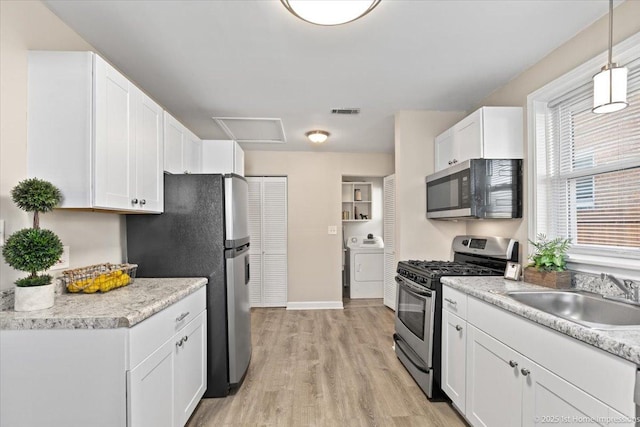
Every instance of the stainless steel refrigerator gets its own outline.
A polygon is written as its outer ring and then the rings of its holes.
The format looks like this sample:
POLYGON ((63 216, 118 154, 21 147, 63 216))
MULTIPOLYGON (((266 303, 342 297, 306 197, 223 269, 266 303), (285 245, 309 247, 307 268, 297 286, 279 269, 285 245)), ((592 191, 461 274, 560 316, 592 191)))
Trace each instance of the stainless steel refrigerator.
POLYGON ((250 309, 248 290, 249 274, 249 240, 247 210, 248 206, 248 183, 242 176, 213 174, 168 175, 164 175, 164 213, 159 215, 128 215, 126 220, 128 261, 138 264, 137 277, 204 277, 208 278, 207 291, 207 390, 204 397, 225 397, 233 387, 241 383, 248 368, 251 355, 250 309))

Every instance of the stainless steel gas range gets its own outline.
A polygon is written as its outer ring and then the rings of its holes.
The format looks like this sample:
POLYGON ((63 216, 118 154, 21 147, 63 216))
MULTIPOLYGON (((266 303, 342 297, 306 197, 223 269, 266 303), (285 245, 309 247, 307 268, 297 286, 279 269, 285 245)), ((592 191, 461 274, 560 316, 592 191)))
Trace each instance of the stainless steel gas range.
POLYGON ((394 338, 396 354, 405 367, 429 399, 442 399, 444 395, 440 387, 441 369, 442 285, 440 279, 444 276, 499 276, 504 274, 507 262, 518 260, 518 242, 512 239, 496 237, 470 236, 456 236, 453 241, 454 261, 423 261, 411 260, 398 262, 396 280, 398 284, 394 338))

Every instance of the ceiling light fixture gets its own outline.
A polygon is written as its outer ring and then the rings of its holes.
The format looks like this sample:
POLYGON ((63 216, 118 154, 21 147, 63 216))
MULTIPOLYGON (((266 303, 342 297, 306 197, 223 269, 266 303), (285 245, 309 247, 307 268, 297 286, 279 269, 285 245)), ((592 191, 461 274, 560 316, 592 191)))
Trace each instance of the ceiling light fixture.
POLYGON ((619 66, 612 61, 613 16, 613 0, 609 0, 609 32, 608 61, 601 71, 593 77, 594 90, 593 99, 593 113, 608 113, 622 110, 628 106, 627 99, 627 77, 628 71, 626 67, 619 66))
POLYGON ((309 140, 313 143, 318 144, 324 143, 326 141, 330 134, 329 132, 321 130, 313 130, 311 131, 305 133, 305 134, 309 140))
POLYGON ((303 20, 316 25, 329 26, 339 25, 354 21, 362 17, 370 12, 379 4, 381 0, 342 0, 338 1, 334 0, 280 0, 287 10, 297 17, 303 20))

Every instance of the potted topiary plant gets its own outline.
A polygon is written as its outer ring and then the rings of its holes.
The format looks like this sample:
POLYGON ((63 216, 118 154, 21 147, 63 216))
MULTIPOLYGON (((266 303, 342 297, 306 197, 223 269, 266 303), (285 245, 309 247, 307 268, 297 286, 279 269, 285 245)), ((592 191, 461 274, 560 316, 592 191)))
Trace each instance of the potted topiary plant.
POLYGON ((45 274, 41 275, 37 274, 47 270, 59 260, 63 252, 62 243, 56 234, 49 230, 41 229, 39 225, 39 213, 49 212, 61 202, 61 195, 60 190, 50 183, 36 178, 23 180, 11 190, 11 196, 13 201, 20 209, 34 213, 33 222, 33 228, 27 228, 17 231, 7 238, 2 253, 5 260, 10 266, 18 270, 30 272, 29 276, 16 280, 14 307, 15 311, 27 311, 38 310, 51 307, 54 303, 54 287, 51 276, 45 274))
POLYGON ((571 285, 571 273, 566 270, 566 253, 570 244, 570 240, 560 237, 550 240, 543 234, 537 235, 537 242, 529 241, 536 249, 534 253, 528 257, 533 261, 524 269, 524 280, 536 284, 553 288, 569 288, 571 285))

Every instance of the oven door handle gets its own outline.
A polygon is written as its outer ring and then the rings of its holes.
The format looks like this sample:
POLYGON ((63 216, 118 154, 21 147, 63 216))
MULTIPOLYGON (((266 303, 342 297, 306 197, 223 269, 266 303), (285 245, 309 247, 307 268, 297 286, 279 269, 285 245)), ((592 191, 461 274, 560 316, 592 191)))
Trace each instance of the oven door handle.
POLYGON ((395 281, 400 285, 405 287, 407 291, 417 296, 428 297, 432 297, 432 291, 426 288, 418 286, 413 284, 408 280, 400 276, 396 276, 395 281))
POLYGON ((431 369, 427 367, 417 354, 406 344, 398 334, 394 334, 393 337, 396 346, 409 360, 415 368, 424 373, 429 373, 431 369))

